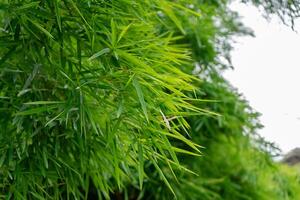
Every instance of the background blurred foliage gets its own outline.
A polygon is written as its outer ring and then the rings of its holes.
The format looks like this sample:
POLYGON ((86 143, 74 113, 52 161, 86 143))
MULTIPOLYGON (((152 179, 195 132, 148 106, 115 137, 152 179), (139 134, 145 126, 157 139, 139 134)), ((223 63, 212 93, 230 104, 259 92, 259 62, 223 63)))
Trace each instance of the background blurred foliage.
MULTIPOLYGON (((136 0, 57 0, 35 1, 3 0, 0 4, 1 27, 0 34, 0 173, 0 198, 11 199, 170 199, 175 198, 183 199, 299 199, 300 188, 297 170, 274 163, 271 156, 277 149, 255 133, 262 126, 258 121, 259 114, 252 109, 247 102, 222 76, 222 71, 231 68, 230 54, 233 35, 252 35, 252 31, 242 25, 237 13, 229 9, 230 1, 222 0, 205 1, 199 0, 136 0)), ((263 8, 265 13, 279 15, 284 22, 293 22, 298 10, 296 1, 246 1, 263 8)))

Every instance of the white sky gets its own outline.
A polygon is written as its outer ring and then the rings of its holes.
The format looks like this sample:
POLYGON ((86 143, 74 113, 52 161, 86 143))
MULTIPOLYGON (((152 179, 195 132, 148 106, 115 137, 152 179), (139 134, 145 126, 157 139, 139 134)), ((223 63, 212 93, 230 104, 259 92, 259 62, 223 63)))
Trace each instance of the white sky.
POLYGON ((300 33, 295 33, 289 28, 280 23, 277 17, 270 22, 266 21, 256 8, 238 4, 233 4, 232 9, 239 11, 242 16, 244 16, 243 21, 245 25, 252 28, 255 32, 256 37, 242 37, 236 39, 237 43, 232 54, 233 63, 235 70, 225 72, 225 76, 249 101, 252 107, 263 114, 261 118, 261 122, 265 127, 259 133, 269 141, 277 143, 282 150, 286 152, 296 147, 300 147, 300 33))

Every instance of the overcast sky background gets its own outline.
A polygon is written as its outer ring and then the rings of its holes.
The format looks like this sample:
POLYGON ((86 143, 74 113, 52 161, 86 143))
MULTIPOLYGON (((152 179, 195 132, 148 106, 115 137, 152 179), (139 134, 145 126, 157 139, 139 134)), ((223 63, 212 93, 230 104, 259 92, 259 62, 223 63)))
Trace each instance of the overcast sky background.
MULTIPOLYGON (((246 37, 236 38, 237 43, 232 54, 232 58, 235 69, 224 73, 225 77, 249 100, 251 106, 262 113, 261 122, 266 127, 258 132, 269 141, 277 143, 284 153, 296 147, 300 147, 300 33, 293 32, 290 28, 285 26, 276 18, 269 22, 263 18, 260 12, 254 7, 237 4, 233 4, 232 8, 240 13, 243 17, 244 24, 253 29, 255 33, 256 37, 246 37)), ((300 26, 299 21, 296 25, 300 26)))

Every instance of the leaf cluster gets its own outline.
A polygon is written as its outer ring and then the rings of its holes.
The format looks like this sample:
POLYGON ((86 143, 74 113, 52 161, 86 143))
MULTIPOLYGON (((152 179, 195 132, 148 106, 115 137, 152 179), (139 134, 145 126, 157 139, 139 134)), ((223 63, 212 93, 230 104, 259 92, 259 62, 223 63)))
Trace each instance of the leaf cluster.
MULTIPOLYGON (((164 21, 173 22, 178 29, 182 26, 172 9, 183 10, 188 9, 170 1, 77 1, 73 0, 35 1, 15 1, 1 2, 0 64, 0 128, 2 133, 0 137, 0 191, 6 198, 21 199, 52 199, 88 198, 90 185, 95 186, 97 195, 108 198, 114 187, 123 188, 125 181, 135 182, 137 173, 140 188, 145 177, 144 164, 146 160, 153 164, 166 184, 172 189, 159 166, 161 162, 166 163, 170 168, 177 167, 182 168, 177 159, 176 152, 197 153, 199 145, 187 139, 180 131, 190 128, 183 116, 206 113, 206 111, 193 105, 189 101, 194 97, 188 97, 185 92, 194 90, 193 81, 199 81, 193 76, 183 72, 178 68, 192 63, 187 46, 176 42, 182 38, 169 30, 163 30, 164 21), (182 141, 191 148, 190 152, 171 146, 170 139, 182 141)), ((190 15, 197 15, 191 11, 190 15)))
MULTIPOLYGON (((261 127, 258 119, 259 114, 252 109, 244 98, 221 76, 221 71, 231 67, 230 56, 232 36, 253 33, 240 23, 237 13, 230 10, 227 1, 177 0, 117 0, 2 0, 0 4, 0 138, 0 197, 8 199, 121 199, 171 199, 175 196, 179 199, 271 199, 299 199, 296 172, 284 166, 276 166, 270 158, 269 152, 275 149, 263 140, 256 139, 256 130, 261 127), (204 156, 199 158, 201 149, 204 156)), ((269 4, 253 2, 264 6, 269 4)))

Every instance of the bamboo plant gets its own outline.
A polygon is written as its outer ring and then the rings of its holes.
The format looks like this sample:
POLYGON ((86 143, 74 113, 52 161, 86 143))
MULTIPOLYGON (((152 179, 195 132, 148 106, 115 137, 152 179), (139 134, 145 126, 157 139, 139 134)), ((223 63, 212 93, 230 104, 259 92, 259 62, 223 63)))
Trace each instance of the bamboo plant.
MULTIPOLYGON (((0 5, 0 134, 0 197, 6 199, 80 199, 147 198, 147 192, 157 192, 156 199, 189 198, 186 188, 190 188, 189 181, 200 171, 189 162, 189 158, 199 159, 201 147, 224 141, 217 139, 223 137, 218 125, 223 115, 231 119, 224 120, 227 136, 233 133, 238 142, 243 140, 249 146, 250 151, 255 140, 243 138, 253 132, 242 132, 245 126, 255 129, 257 117, 245 111, 248 105, 237 96, 233 88, 229 87, 219 74, 230 66, 231 35, 252 33, 237 20, 238 14, 229 10, 229 1, 177 0, 117 0, 1 0, 0 5), (194 128, 206 122, 213 127, 212 131, 194 128), (237 114, 229 111, 236 102, 241 104, 237 114), (157 183, 151 185, 152 181, 157 181, 164 190, 161 194, 155 190, 157 183), (195 66, 200 67, 200 73, 195 73, 195 66), (228 98, 231 105, 224 103, 228 98), (233 117, 234 113, 243 120, 233 117), (194 136, 195 132, 203 136, 194 136), (181 186, 175 186, 178 180, 181 186)), ((273 8, 274 2, 266 4, 255 1, 249 1, 257 5, 263 5, 268 13, 275 10, 294 19, 295 13, 293 5, 297 5, 297 1, 289 1, 289 6, 273 8)), ((193 188, 200 193, 193 193, 199 199, 219 195, 220 190, 202 190, 204 186, 195 184, 193 188)), ((219 151, 211 152, 212 158, 219 151)), ((217 146, 219 150, 228 146, 217 146)), ((211 178, 202 176, 204 181, 211 178)), ((217 166, 221 163, 211 162, 217 166)))

